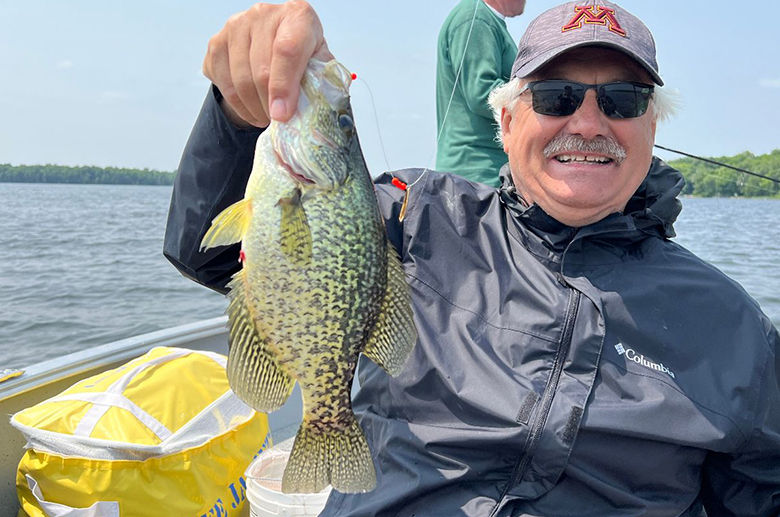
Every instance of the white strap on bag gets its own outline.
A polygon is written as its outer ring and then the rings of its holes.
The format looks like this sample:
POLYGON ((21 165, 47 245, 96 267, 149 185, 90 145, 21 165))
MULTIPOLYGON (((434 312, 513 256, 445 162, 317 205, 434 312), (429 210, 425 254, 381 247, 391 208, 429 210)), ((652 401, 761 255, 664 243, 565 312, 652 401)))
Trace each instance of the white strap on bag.
POLYGON ((129 412, 157 436, 162 441, 171 436, 172 432, 155 418, 123 395, 106 392, 97 393, 80 393, 64 395, 56 398, 57 401, 64 401, 75 400, 94 404, 79 423, 74 431, 75 436, 89 437, 100 418, 112 407, 120 408, 129 412))
POLYGON ((30 489, 37 502, 48 517, 120 517, 119 503, 115 501, 98 501, 88 508, 74 508, 62 504, 46 501, 38 484, 30 475, 25 475, 30 489))
POLYGON ((74 436, 89 437, 100 420, 111 407, 121 408, 129 412, 148 428, 163 442, 173 434, 169 429, 148 413, 124 396, 123 392, 136 376, 148 368, 182 357, 195 353, 207 356, 225 368, 227 358, 215 353, 176 348, 170 353, 137 365, 117 380, 104 392, 69 394, 54 398, 52 401, 77 400, 94 404, 84 415, 74 430, 74 436))

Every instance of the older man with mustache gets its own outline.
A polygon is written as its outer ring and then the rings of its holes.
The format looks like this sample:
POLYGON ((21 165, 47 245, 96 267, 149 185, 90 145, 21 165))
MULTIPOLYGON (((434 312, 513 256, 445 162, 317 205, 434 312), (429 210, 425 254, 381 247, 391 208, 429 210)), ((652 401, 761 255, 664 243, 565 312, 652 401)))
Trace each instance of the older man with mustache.
MULTIPOLYGON (((495 189, 451 175, 410 169, 384 174, 375 183, 391 243, 400 253, 411 286, 419 340, 400 377, 391 378, 368 360, 360 364, 361 389, 354 403, 377 467, 377 489, 366 494, 332 494, 322 516, 701 516, 768 516, 780 513, 780 361, 777 330, 738 284, 672 241, 683 181, 679 173, 651 155, 657 120, 666 114, 652 35, 642 21, 607 0, 585 0, 557 6, 534 19, 520 42, 511 80, 490 97, 509 162, 501 171, 502 187, 495 189), (414 186, 405 192, 393 185, 393 177, 414 186), (398 217, 407 194, 405 218, 398 217)), ((203 69, 214 84, 186 148, 175 183, 164 253, 185 275, 222 292, 228 279, 240 266, 236 247, 199 254, 198 245, 210 219, 241 196, 250 170, 254 140, 271 118, 286 121, 294 111, 301 74, 310 56, 330 57, 316 13, 302 1, 276 6, 260 5, 233 17, 211 41, 203 69)))

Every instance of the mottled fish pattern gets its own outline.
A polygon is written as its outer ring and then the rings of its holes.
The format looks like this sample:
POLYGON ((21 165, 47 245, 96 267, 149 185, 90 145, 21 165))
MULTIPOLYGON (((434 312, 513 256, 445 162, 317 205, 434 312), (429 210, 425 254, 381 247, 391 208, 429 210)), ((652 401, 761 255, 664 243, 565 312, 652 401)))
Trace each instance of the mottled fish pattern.
POLYGON ((213 222, 202 243, 203 249, 242 241, 242 268, 230 282, 228 379, 235 393, 258 411, 270 412, 282 406, 298 381, 303 395, 304 415, 281 483, 284 493, 315 493, 330 485, 340 492, 366 492, 377 484, 370 449, 352 411, 350 393, 359 354, 364 353, 392 375, 399 374, 416 340, 408 286, 396 250, 388 243, 373 184, 362 155, 349 104, 350 73, 336 61, 324 63, 312 59, 303 79, 298 111, 288 123, 273 122, 258 138, 253 167, 244 199, 225 209, 213 222))

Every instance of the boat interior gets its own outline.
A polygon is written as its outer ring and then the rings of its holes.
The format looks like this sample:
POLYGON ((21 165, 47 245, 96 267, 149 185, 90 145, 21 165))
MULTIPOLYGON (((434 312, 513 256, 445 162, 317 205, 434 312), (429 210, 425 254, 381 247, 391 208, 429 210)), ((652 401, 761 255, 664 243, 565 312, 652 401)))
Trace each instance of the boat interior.
MULTIPOLYGON (((0 381, 0 412, 3 416, 0 430, 0 517, 17 517, 19 506, 15 483, 17 466, 24 453, 25 439, 10 423, 10 417, 15 413, 56 395, 80 380, 119 366, 159 346, 186 348, 227 354, 227 318, 223 316, 146 334, 76 352, 22 369, 6 381, 0 381)), ((277 443, 294 436, 301 419, 302 406, 298 385, 284 407, 268 415, 273 441, 277 443)))

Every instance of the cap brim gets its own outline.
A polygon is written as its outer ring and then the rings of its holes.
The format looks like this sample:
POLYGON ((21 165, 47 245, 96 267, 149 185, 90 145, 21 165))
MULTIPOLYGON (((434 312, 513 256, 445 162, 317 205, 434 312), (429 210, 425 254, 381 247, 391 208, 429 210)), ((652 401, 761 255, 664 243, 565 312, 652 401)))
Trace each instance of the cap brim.
POLYGON ((660 86, 665 85, 659 74, 647 63, 636 54, 622 46, 605 41, 601 42, 586 41, 574 43, 570 45, 559 47, 542 54, 533 59, 519 68, 514 72, 513 77, 525 78, 531 75, 560 55, 575 48, 588 47, 598 47, 616 50, 630 57, 639 64, 648 72, 655 83, 660 86))

